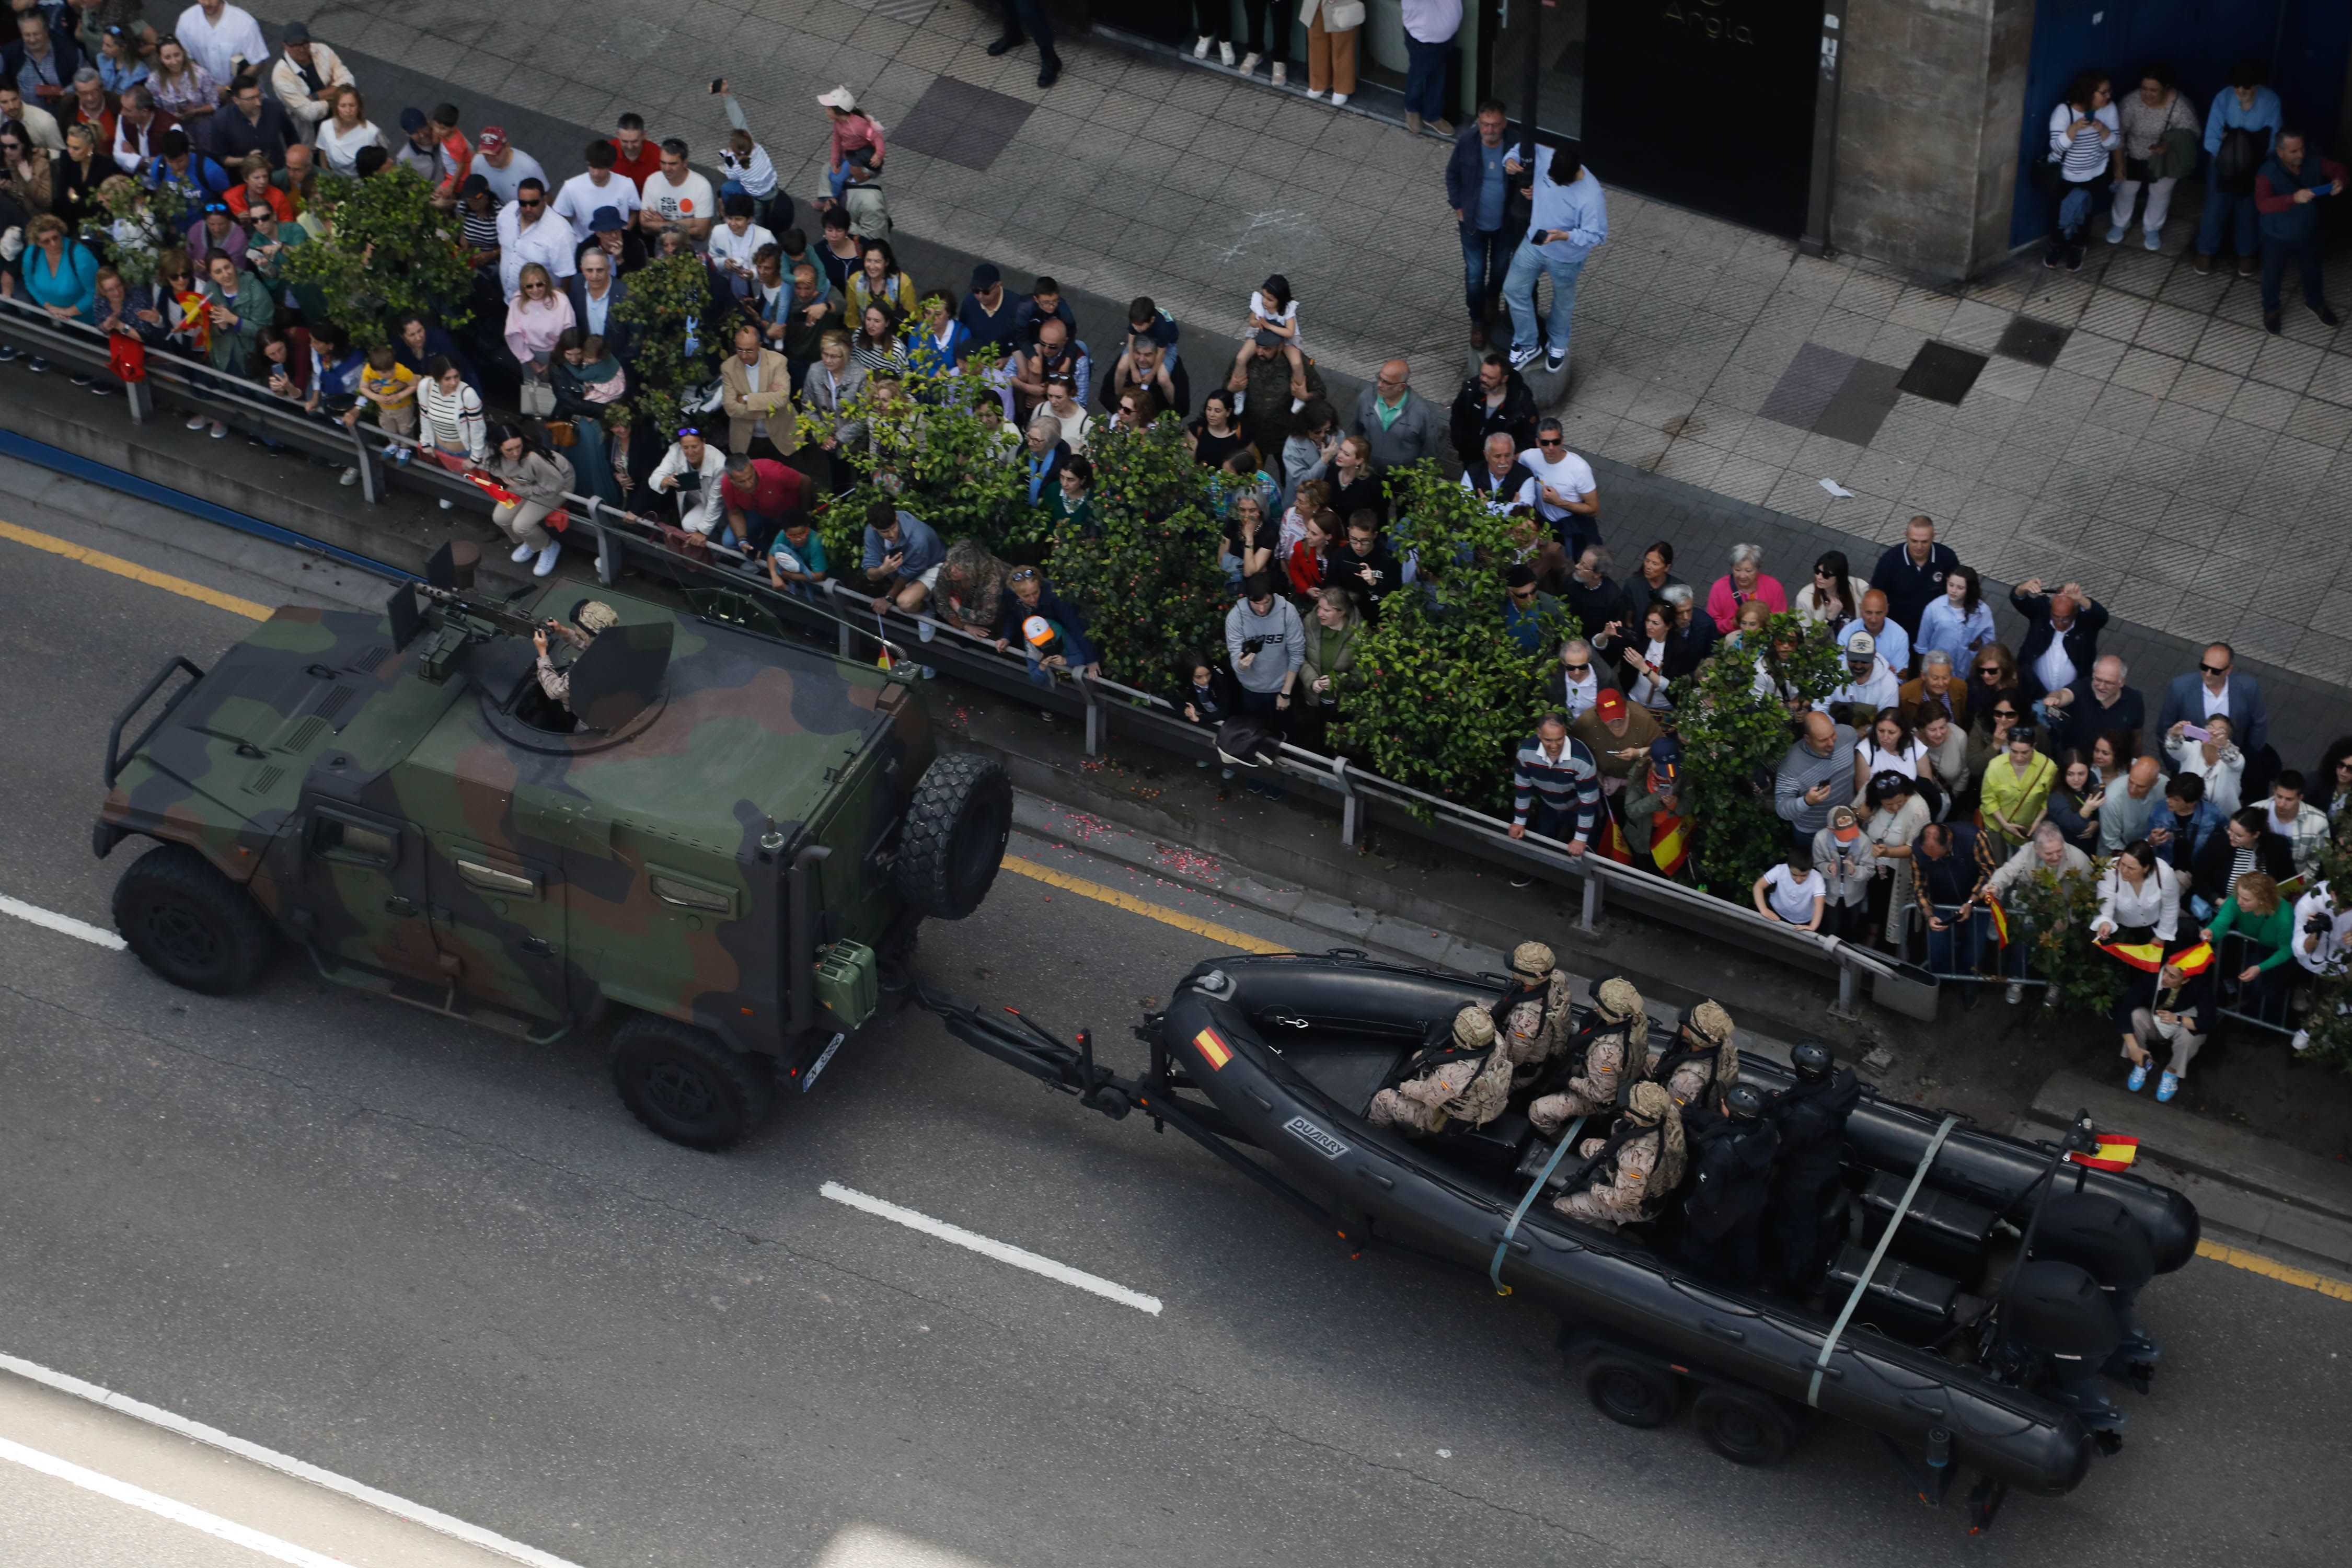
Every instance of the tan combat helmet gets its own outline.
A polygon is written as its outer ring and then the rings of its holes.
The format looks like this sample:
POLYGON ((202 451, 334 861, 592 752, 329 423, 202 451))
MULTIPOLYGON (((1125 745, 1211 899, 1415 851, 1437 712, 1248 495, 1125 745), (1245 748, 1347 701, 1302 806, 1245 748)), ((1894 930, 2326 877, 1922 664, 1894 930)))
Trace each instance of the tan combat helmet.
POLYGON ((1729 1089, 1738 1079, 1738 1054, 1733 1042, 1734 1024, 1727 1011, 1712 999, 1705 999, 1693 1008, 1686 1020, 1688 1028, 1696 1040, 1717 1047, 1717 1050, 1714 1077, 1715 1089, 1717 1095, 1729 1089))
POLYGON ((1540 981, 1548 978, 1555 967, 1556 956, 1552 948, 1539 942, 1528 941, 1518 944, 1513 951, 1510 960, 1510 970, 1515 976, 1530 981, 1540 981))
POLYGON ((1496 1028, 1489 1011, 1475 1005, 1465 1005, 1458 1012, 1453 1024, 1453 1039, 1457 1046, 1473 1050, 1482 1050, 1492 1045, 1496 1037, 1496 1028))
MULTIPOLYGON (((1629 1045, 1636 1052, 1646 1048, 1648 1021, 1643 999, 1632 983, 1622 976, 1603 980, 1594 992, 1599 1015, 1606 1024, 1626 1026, 1629 1045)), ((1629 1064, 1638 1069, 1640 1058, 1629 1055, 1629 1064)))
POLYGON ((1654 1205, 1679 1186, 1686 1164, 1686 1146, 1680 1113, 1666 1088, 1655 1082, 1645 1080, 1633 1085, 1627 1100, 1627 1115, 1643 1126, 1660 1126, 1661 1135, 1658 1159, 1645 1183, 1643 1199, 1645 1207, 1654 1205))
POLYGON ((574 610, 572 617, 581 629, 593 637, 618 624, 620 617, 613 606, 600 600, 587 600, 574 610))

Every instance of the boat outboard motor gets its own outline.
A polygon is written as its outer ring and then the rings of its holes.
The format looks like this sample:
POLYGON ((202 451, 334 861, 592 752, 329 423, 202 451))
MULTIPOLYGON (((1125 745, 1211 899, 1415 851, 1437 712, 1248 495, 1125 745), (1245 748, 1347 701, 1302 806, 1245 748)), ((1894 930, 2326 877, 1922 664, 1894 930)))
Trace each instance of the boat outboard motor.
POLYGON ((2095 1193, 2053 1194, 2033 1237, 2032 1258, 2070 1263, 2088 1272, 2107 1295, 2122 1338, 2106 1368, 2111 1374, 2129 1379, 2143 1385, 2160 1355, 2159 1346, 2137 1325, 2133 1310, 2137 1296, 2154 1274, 2153 1246, 2146 1229, 2118 1200, 2095 1193))
POLYGON ((2126 1415, 2107 1399, 2099 1372, 2124 1338, 2105 1291, 2089 1273, 2074 1264, 2038 1258, 2022 1263, 2002 1310, 2009 1344, 2040 1357, 2047 1372, 2046 1396, 2075 1412, 2087 1428, 2120 1434, 2126 1415))

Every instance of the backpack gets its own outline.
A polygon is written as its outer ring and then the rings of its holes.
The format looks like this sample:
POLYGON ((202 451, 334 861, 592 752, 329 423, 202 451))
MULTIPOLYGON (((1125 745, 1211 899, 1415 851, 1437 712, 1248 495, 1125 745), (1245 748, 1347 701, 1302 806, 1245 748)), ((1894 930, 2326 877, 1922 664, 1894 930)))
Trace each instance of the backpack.
POLYGON ((2211 165, 2215 190, 2233 197, 2252 195, 2257 174, 2269 154, 2268 137, 2263 132, 2247 127, 2231 127, 2225 129, 2211 165))

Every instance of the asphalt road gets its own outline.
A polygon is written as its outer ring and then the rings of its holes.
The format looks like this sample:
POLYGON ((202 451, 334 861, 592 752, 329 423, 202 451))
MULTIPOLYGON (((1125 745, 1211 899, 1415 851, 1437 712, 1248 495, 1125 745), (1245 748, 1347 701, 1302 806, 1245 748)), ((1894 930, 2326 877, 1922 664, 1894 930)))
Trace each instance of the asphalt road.
MULTIPOLYGON (((2168 1355, 2155 1394, 2130 1396, 2131 1440, 2067 1500, 2014 1499, 1989 1539, 1916 1504, 1873 1439, 1849 1427, 1819 1430, 1780 1471, 1745 1472, 1715 1458, 1686 1426, 1640 1433, 1606 1423, 1565 1385, 1543 1310, 1414 1259, 1345 1249, 1182 1139, 1097 1118, 960 1046, 919 1013, 877 1023, 751 1143, 722 1158, 691 1154, 646 1134, 617 1104, 590 1042, 536 1048, 339 990, 284 961, 251 995, 217 1002, 172 991, 123 954, 0 919, 0 1346, 591 1565, 918 1562, 912 1543, 997 1568, 1122 1563, 1269 1564, 2036 1563, 2336 1563, 2346 1519, 2341 1414, 2352 1398, 2346 1304, 2204 1261, 2158 1283, 2142 1305, 2168 1355), (1156 1316, 1015 1269, 820 1197, 837 1182, 1160 1298, 1156 1316)), ((208 659, 251 624, 231 613, 0 540, 0 893, 104 926, 114 865, 89 855, 100 751, 114 708, 172 652, 208 659)), ((926 931, 919 970, 935 985, 1017 1005, 1059 1028, 1091 1024, 1113 1060, 1139 1059, 1126 1026, 1213 944, 1163 923, 1008 874, 976 919, 926 931)), ((190 556, 112 498, 0 471, 0 520, 78 539, 246 598, 369 596, 247 552, 233 564, 190 556)), ((1283 941, 1281 923, 1034 843, 1022 852, 1221 923, 1283 941)))

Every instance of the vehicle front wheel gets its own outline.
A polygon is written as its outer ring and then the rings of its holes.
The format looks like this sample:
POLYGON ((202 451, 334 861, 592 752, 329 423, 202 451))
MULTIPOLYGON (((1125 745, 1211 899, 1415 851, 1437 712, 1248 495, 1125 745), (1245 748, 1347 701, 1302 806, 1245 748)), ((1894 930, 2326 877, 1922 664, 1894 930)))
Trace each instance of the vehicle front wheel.
POLYGON ((704 1152, 719 1152, 740 1142, 763 1121, 772 1102, 773 1073, 769 1061, 731 1048, 708 1032, 671 1019, 639 1014, 627 1020, 616 1033, 612 1065, 614 1085, 625 1104, 646 1126, 666 1139, 704 1152))
POLYGON ((1671 1376, 1640 1362, 1604 1352, 1592 1357, 1583 1368, 1583 1383, 1594 1405, 1612 1419, 1635 1427, 1656 1427, 1672 1419, 1679 1405, 1680 1390, 1671 1376))
POLYGON ((1796 1427, 1785 1411, 1768 1394, 1738 1389, 1708 1387, 1693 1402, 1693 1421, 1706 1442, 1722 1457, 1745 1466, 1767 1468, 1781 1463, 1797 1436, 1796 1427))
POLYGON ((114 924, 131 952, 159 976, 178 986, 205 994, 226 995, 244 990, 257 979, 273 953, 274 933, 269 921, 245 889, 233 882, 195 850, 181 844, 164 844, 147 852, 125 869, 111 900, 114 924))

